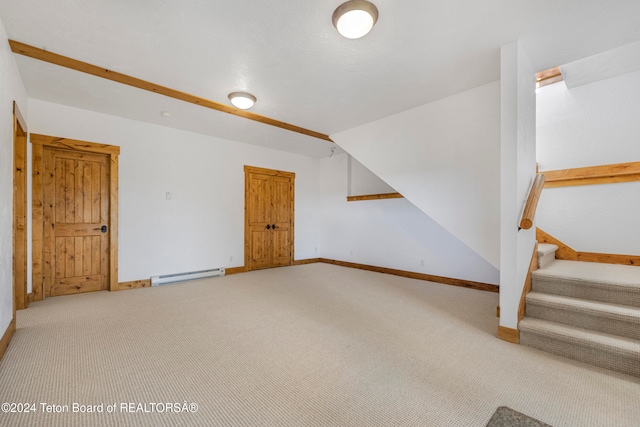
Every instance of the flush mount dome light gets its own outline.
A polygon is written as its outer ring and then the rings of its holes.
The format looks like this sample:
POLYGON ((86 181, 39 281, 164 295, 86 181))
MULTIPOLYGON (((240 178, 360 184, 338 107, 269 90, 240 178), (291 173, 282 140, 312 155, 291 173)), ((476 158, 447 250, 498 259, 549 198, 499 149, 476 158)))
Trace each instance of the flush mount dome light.
POLYGON ((242 92, 233 92, 228 95, 230 102, 236 107, 243 110, 251 108, 256 102, 256 97, 248 93, 242 92))
POLYGON ((332 18, 333 24, 341 35, 350 39, 356 39, 364 36, 370 31, 377 21, 378 17, 378 10, 374 4, 365 0, 349 0, 338 7, 334 12, 332 18))

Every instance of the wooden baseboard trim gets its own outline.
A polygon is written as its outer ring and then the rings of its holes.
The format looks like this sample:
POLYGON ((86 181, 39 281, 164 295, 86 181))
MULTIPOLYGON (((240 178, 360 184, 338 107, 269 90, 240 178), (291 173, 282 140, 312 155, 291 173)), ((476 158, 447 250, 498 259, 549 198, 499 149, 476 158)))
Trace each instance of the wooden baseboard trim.
POLYGON ((633 255, 615 254, 594 253, 586 252, 577 252, 577 260, 585 262, 594 262, 601 263, 640 266, 640 256, 633 255))
MULTIPOLYGON (((294 260, 291 266, 310 264, 318 262, 371 271, 427 281, 491 292, 499 293, 499 286, 485 283, 445 277, 388 268, 328 259, 322 258, 309 258, 311 259, 294 260)), ((118 290, 139 288, 151 286, 150 279, 130 282, 123 282, 118 284, 118 290)), ((248 272, 247 266, 225 268, 225 274, 230 275, 248 272)))
POLYGON ((309 258, 311 259, 307 259, 297 260, 293 261, 292 265, 303 265, 308 264, 321 262, 321 258, 309 258))
POLYGON ((119 282, 116 291, 133 289, 151 287, 151 280, 149 279, 142 279, 144 280, 140 280, 125 282, 119 282))
POLYGON ((505 341, 516 344, 519 344, 519 330, 501 326, 498 326, 497 337, 505 341))
POLYGON ((227 268, 225 270, 225 275, 231 275, 240 273, 244 273, 248 271, 248 269, 244 266, 239 266, 241 267, 237 267, 227 268))
POLYGON ((5 332, 0 340, 0 360, 2 359, 16 330, 16 321, 14 317, 10 323, 7 328, 5 332))
POLYGON ((530 264, 522 294, 518 310, 518 321, 522 320, 526 313, 526 297, 528 293, 532 291, 532 272, 538 269, 538 246, 537 242, 534 246, 533 253, 531 259, 530 264))
POLYGON ((497 285, 439 276, 427 274, 394 269, 367 265, 335 260, 320 258, 320 262, 353 268, 377 272, 410 278, 434 282, 450 285, 485 291, 499 293, 499 286, 497 285))
POLYGON ((580 252, 573 249, 557 239, 545 232, 538 227, 536 230, 536 238, 539 243, 547 243, 557 245, 559 249, 556 252, 556 259, 589 262, 613 264, 640 266, 640 255, 610 254, 586 252, 580 252))
MULTIPOLYGON (((226 268, 225 273, 226 275, 230 275, 235 274, 244 273, 249 271, 246 266, 241 266, 239 267, 226 268)), ((293 260, 291 266, 301 265, 315 263, 320 262, 320 258, 309 258, 311 259, 293 260)))
POLYGON ((542 230, 540 228, 536 228, 536 240, 540 243, 553 244, 559 247, 556 253, 556 259, 569 260, 577 260, 577 252, 573 249, 542 230))

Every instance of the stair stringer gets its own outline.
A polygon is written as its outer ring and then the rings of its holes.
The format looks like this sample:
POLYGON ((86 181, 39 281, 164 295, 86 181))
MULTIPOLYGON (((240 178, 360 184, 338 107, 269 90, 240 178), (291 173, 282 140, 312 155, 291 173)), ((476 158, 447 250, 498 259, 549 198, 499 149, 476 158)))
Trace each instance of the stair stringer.
POLYGON ((334 142, 402 195, 414 205, 495 268, 500 269, 500 82, 495 82, 333 135, 334 142))

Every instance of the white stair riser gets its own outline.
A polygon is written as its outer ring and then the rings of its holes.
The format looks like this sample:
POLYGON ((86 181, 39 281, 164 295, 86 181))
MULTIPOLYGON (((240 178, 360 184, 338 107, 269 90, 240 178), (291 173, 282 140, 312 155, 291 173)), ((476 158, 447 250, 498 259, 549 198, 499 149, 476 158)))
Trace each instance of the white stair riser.
POLYGON ((558 248, 557 245, 547 244, 542 243, 538 245, 538 268, 542 269, 547 267, 556 260, 556 252, 558 248))
POLYGON ((585 312, 578 310, 552 306, 548 306, 539 303, 527 301, 526 312, 527 317, 536 318, 586 329, 638 340, 640 340, 640 319, 624 319, 602 313, 585 312))
POLYGON ((538 259, 538 266, 541 270, 547 267, 552 263, 555 261, 555 252, 551 253, 547 253, 540 256, 539 254, 538 259))

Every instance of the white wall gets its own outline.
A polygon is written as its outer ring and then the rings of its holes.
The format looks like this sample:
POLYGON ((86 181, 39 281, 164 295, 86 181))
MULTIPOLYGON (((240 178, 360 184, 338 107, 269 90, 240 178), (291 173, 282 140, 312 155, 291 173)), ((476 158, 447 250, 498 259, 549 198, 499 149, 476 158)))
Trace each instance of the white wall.
MULTIPOLYGON (((608 164, 640 161, 640 71, 568 89, 562 82, 537 89, 537 160, 541 171, 608 164)), ((545 189, 539 204, 537 217, 539 227, 579 251, 640 255, 640 229, 637 225, 637 214, 640 210, 640 182, 545 189)))
POLYGON ((536 119, 535 70, 527 55, 517 41, 501 47, 501 160, 500 241, 500 304, 501 310, 500 325, 509 328, 516 329, 518 320, 518 308, 535 244, 535 226, 528 230, 517 230, 529 191, 535 176, 536 119))
POLYGON ((31 132, 121 146, 119 188, 119 282, 146 279, 154 275, 174 273, 223 266, 229 267, 244 265, 244 165, 249 165, 295 172, 295 259, 316 258, 319 234, 317 225, 318 159, 256 147, 250 145, 92 112, 37 100, 29 99, 31 132), (172 200, 165 199, 166 192, 172 192, 172 200))
POLYGON ((0 21, 0 85, 0 239, 0 337, 4 333, 13 316, 12 250, 13 200, 13 101, 16 101, 24 118, 28 121, 26 94, 24 86, 18 73, 16 64, 7 41, 7 36, 4 26, 0 21))
POLYGON ((640 161, 640 71, 600 81, 568 90, 562 82, 546 86, 537 90, 537 161, 541 171, 635 161, 640 161))
POLYGON ((402 194, 411 202, 454 236, 496 268, 500 265, 500 82, 495 82, 330 136, 334 141, 365 166, 402 194))
POLYGON ((391 193, 396 192, 396 191, 384 181, 351 156, 348 156, 348 196, 354 196, 391 193))
POLYGON ((320 193, 322 220, 322 233, 320 239, 321 257, 384 267, 495 284, 499 282, 498 270, 406 199, 393 199, 347 202, 347 181, 348 155, 344 154, 320 160, 320 172, 321 176, 320 193))

